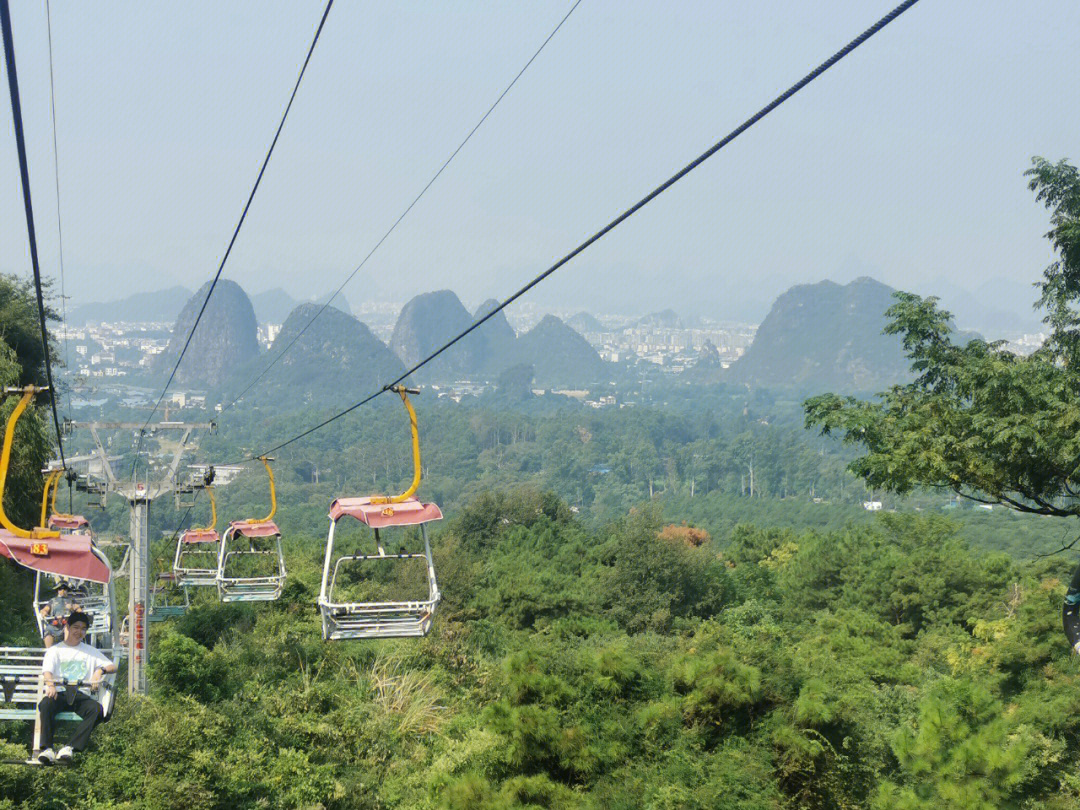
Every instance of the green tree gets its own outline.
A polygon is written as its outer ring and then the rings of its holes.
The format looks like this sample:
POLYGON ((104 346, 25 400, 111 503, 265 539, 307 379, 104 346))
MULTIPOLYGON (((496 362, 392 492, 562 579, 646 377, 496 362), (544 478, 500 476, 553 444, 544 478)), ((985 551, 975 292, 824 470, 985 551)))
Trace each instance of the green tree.
POLYGON ((886 780, 881 784, 874 807, 880 810, 929 810, 934 807, 949 810, 989 810, 1018 806, 1016 791, 1024 779, 1024 761, 1028 746, 1024 735, 1016 733, 1003 718, 1002 706, 984 689, 969 682, 944 679, 933 687, 920 706, 919 720, 915 728, 901 730, 895 737, 893 748, 905 785, 886 780))
MULTIPOLYGON (((46 381, 44 348, 42 343, 35 291, 30 282, 9 274, 0 274, 0 339, 14 350, 20 369, 18 384, 23 385, 30 384, 43 385, 46 381)), ((52 321, 58 321, 58 314, 50 307, 46 305, 46 319, 52 321)), ((55 363, 55 344, 50 340, 49 350, 55 363)))
POLYGON ((896 292, 897 303, 888 310, 887 333, 901 335, 917 378, 909 384, 897 385, 872 402, 828 393, 804 402, 806 425, 820 428, 823 433, 841 432, 845 442, 862 446, 867 451, 850 466, 870 487, 905 492, 920 486, 944 487, 966 498, 1044 515, 1067 516, 1080 514, 1080 260, 1080 175, 1064 160, 1054 164, 1037 157, 1029 171, 1030 187, 1051 212, 1051 229, 1047 235, 1058 255, 1038 285, 1050 335, 1043 348, 1026 358, 1013 355, 999 342, 974 340, 961 347, 952 341, 951 315, 938 307, 936 299, 896 292))

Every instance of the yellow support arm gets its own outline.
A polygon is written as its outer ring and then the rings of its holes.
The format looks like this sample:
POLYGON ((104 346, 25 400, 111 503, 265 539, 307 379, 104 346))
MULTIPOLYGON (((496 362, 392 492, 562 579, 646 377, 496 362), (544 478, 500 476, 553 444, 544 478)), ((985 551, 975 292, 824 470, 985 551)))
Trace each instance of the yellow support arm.
POLYGON ((271 521, 276 512, 277 506, 275 484, 273 472, 270 463, 271 459, 265 456, 258 457, 263 463, 268 474, 271 506, 270 513, 263 519, 249 519, 245 522, 252 524, 267 522, 271 521))
POLYGON ((33 386, 27 386, 23 391, 22 395, 6 424, 2 450, 0 450, 0 525, 14 535, 26 539, 39 539, 55 538, 60 536, 59 532, 42 529, 25 530, 17 526, 8 518, 3 508, 3 495, 10 462, 10 458, 16 424, 28 406, 32 398, 40 389, 33 386))
POLYGON ((50 502, 50 490, 52 490, 51 504, 53 513, 56 512, 55 502, 59 479, 65 470, 62 469, 51 471, 46 478, 41 505, 41 515, 39 525, 41 528, 47 526, 48 514, 48 509, 50 502))
POLYGON ((421 480, 421 457, 416 413, 408 397, 409 390, 400 385, 390 389, 399 394, 409 414, 412 445, 412 452, 414 467, 414 474, 412 482, 407 490, 396 496, 375 496, 370 498, 371 504, 399 503, 411 498, 417 490, 421 480))
POLYGON ((204 488, 210 500, 211 508, 211 516, 212 520, 210 525, 196 530, 199 531, 209 531, 216 530, 217 516, 216 503, 213 486, 207 484, 204 488))

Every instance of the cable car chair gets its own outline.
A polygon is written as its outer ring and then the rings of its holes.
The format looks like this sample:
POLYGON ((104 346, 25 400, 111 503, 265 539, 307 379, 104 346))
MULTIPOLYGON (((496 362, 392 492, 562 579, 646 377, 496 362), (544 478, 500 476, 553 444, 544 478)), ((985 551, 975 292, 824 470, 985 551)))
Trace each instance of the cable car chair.
MULTIPOLYGON (((65 478, 71 482, 75 480, 74 473, 59 467, 48 469, 41 509, 42 524, 48 529, 59 532, 61 538, 79 535, 89 535, 93 554, 107 561, 112 573, 108 583, 96 583, 90 580, 71 579, 72 598, 82 611, 90 616, 92 621, 87 633, 86 642, 103 649, 115 647, 118 639, 113 580, 116 575, 103 550, 99 548, 91 524, 84 515, 58 512, 56 502, 60 481, 65 478), (47 502, 52 508, 47 510, 47 502)), ((39 571, 35 581, 34 602, 40 630, 44 632, 40 610, 49 601, 42 592, 43 576, 39 571)), ((126 553, 119 567, 123 568, 127 558, 126 553)), ((50 577, 58 582, 58 577, 50 577)))
POLYGON ((41 508, 41 525, 50 530, 58 531, 61 536, 73 534, 88 534, 96 541, 92 526, 86 517, 81 514, 72 514, 59 512, 56 505, 56 500, 61 479, 66 478, 70 483, 76 480, 74 472, 66 470, 62 467, 51 467, 44 471, 46 479, 41 508))
POLYGON ((185 615, 190 606, 188 588, 181 586, 175 574, 170 572, 163 572, 158 574, 154 586, 149 588, 150 599, 148 613, 149 622, 159 622, 167 619, 185 615), (183 600, 181 603, 178 591, 182 591, 183 600))
POLYGON ((178 536, 172 572, 177 586, 185 588, 189 586, 217 586, 221 543, 221 539, 216 529, 217 518, 216 503, 212 485, 206 485, 205 489, 210 500, 211 508, 211 524, 207 527, 187 529, 178 536))
MULTIPOLYGON (((86 597, 92 624, 87 634, 87 642, 108 654, 112 652, 112 629, 115 619, 111 586, 112 570, 107 556, 94 546, 89 533, 61 534, 59 530, 39 526, 29 530, 17 526, 7 517, 2 505, 15 427, 34 394, 45 389, 29 386, 22 389, 4 389, 9 393, 14 391, 23 395, 6 424, 0 456, 0 555, 36 572, 34 611, 40 622, 41 586, 44 577, 53 577, 100 585, 102 589, 100 604, 95 604, 93 593, 86 597)), ((46 650, 42 647, 0 647, 0 720, 35 721, 34 756, 40 750, 40 723, 37 705, 44 694, 44 681, 40 673, 46 650)), ((107 674, 95 691, 95 697, 102 706, 105 717, 112 713, 115 674, 107 674)), ((80 681, 63 681, 59 682, 60 692, 73 702, 77 690, 88 685, 80 681)), ((59 720, 80 720, 73 712, 63 712, 58 715, 59 720)), ((48 500, 46 491, 43 501, 43 512, 48 500)), ((43 513, 41 522, 47 522, 43 513)))
POLYGON ((414 497, 422 476, 416 414, 407 396, 420 393, 397 385, 392 390, 400 396, 408 412, 411 432, 414 475, 410 488, 396 497, 378 496, 336 499, 331 506, 329 529, 318 605, 321 613, 323 640, 407 637, 421 637, 428 633, 437 605, 441 598, 436 579, 430 545, 424 524, 443 518, 439 507, 432 503, 422 503, 414 497), (389 601, 349 601, 340 595, 342 566, 357 562, 407 560, 423 559, 426 567, 427 598, 389 601), (353 518, 372 529, 376 554, 338 554, 335 549, 335 537, 340 520, 347 517, 353 518), (383 530, 418 526, 423 546, 423 551, 386 553, 383 530))
MULTIPOLYGON (((112 650, 117 640, 117 618, 115 606, 116 602, 112 581, 112 567, 106 555, 90 541, 89 553, 108 567, 109 577, 107 581, 69 576, 56 575, 40 570, 36 572, 34 590, 34 610, 39 632, 43 636, 49 619, 41 615, 41 610, 52 600, 47 591, 55 591, 56 586, 62 579, 70 583, 69 599, 92 619, 85 638, 86 643, 103 650, 112 650)), ((63 535, 61 542, 82 537, 81 535, 63 535)))
POLYGON ((282 548, 280 530, 272 520, 277 508, 275 484, 269 457, 260 457, 268 473, 271 505, 270 513, 264 519, 251 519, 231 522, 221 537, 216 581, 221 602, 274 601, 280 597, 287 575, 282 548), (263 567, 268 560, 276 567, 273 573, 256 573, 243 569, 263 567))

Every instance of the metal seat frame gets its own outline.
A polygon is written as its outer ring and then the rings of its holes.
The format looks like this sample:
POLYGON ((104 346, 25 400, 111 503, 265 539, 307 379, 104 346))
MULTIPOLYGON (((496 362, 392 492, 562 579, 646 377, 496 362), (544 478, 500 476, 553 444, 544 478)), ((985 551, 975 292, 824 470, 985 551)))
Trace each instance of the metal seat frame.
POLYGON ((216 501, 211 483, 204 483, 203 488, 207 493, 211 507, 211 522, 208 527, 186 529, 178 536, 173 568, 173 573, 177 585, 182 587, 193 586, 216 586, 220 560, 221 538, 216 531, 217 515, 216 501), (186 564, 185 558, 188 558, 213 555, 213 567, 202 567, 186 564))
POLYGON ((318 603, 322 619, 323 640, 362 639, 425 636, 429 631, 437 605, 441 598, 437 583, 428 537, 424 524, 419 524, 424 550, 417 553, 386 554, 380 529, 372 529, 378 554, 351 554, 337 557, 330 575, 330 562, 333 558, 336 527, 341 518, 330 520, 322 586, 318 603), (339 571, 343 562, 362 561, 397 561, 422 558, 425 562, 428 585, 428 598, 423 600, 356 602, 343 602, 334 600, 339 571))
POLYGON ((178 586, 185 586, 200 587, 205 586, 216 587, 219 568, 220 550, 221 544, 220 539, 215 543, 207 541, 192 542, 187 541, 182 534, 177 542, 177 546, 174 560, 173 571, 178 586), (190 560, 195 555, 212 555, 214 563, 213 567, 195 567, 190 564, 190 560))
POLYGON ((339 499, 332 504, 322 580, 318 602, 322 620, 323 640, 420 637, 428 634, 440 596, 428 537, 424 523, 443 517, 435 504, 422 504, 413 497, 421 481, 422 470, 417 417, 408 394, 419 394, 418 390, 396 385, 389 389, 400 396, 409 418, 414 479, 405 491, 395 496, 378 495, 359 499, 339 499), (364 561, 403 560, 424 558, 428 583, 428 598, 423 600, 352 602, 335 601, 335 590, 342 562, 364 561), (339 521, 348 514, 372 528, 377 553, 334 556, 335 535, 339 521), (423 543, 423 553, 386 554, 380 531, 385 528, 419 526, 423 543))
POLYGON ((222 535, 219 552, 219 560, 216 578, 219 596, 222 602, 238 602, 271 601, 277 600, 282 593, 287 575, 282 548, 280 532, 272 535, 274 548, 270 550, 256 548, 257 538, 247 537, 248 549, 230 550, 230 545, 243 536, 241 526, 234 522, 222 535), (276 556, 278 572, 272 575, 259 577, 228 576, 230 561, 263 556, 276 556))
POLYGON ((169 618, 173 618, 185 615, 190 607, 190 600, 187 586, 182 586, 174 574, 163 573, 158 575, 156 584, 149 589, 150 597, 150 602, 148 610, 148 619, 152 622, 159 622, 169 618), (183 604, 170 604, 165 601, 165 595, 170 581, 177 587, 182 587, 184 598, 183 604), (160 596, 165 604, 157 604, 160 596))
MULTIPOLYGON (((111 649, 114 645, 114 631, 118 627, 115 603, 115 595, 110 574, 110 581, 106 583, 86 583, 91 586, 101 584, 101 594, 78 598, 70 597, 92 619, 86 635, 86 643, 101 649, 111 649)), ((35 575, 33 606, 39 634, 44 635, 47 621, 41 614, 41 610, 52 599, 44 597, 43 586, 48 581, 59 581, 61 577, 37 571, 35 575)), ((96 545, 92 545, 91 550, 95 557, 104 562, 111 572, 112 568, 108 558, 96 545)), ((83 580, 71 579, 71 584, 76 587, 81 584, 83 580)))

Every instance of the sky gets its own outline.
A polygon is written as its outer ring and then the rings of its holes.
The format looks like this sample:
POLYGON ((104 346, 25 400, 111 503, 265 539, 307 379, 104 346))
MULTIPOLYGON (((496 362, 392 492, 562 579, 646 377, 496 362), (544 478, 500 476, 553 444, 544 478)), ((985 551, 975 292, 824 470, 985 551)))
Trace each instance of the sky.
MULTIPOLYGON (((984 296, 1029 313, 1033 283, 1053 257, 1045 238, 1049 219, 1022 176, 1033 155, 1080 160, 1080 3, 923 0, 906 14, 531 293, 530 302, 562 312, 643 313, 670 307, 684 315, 757 318, 789 285, 870 276, 898 288, 943 296, 946 304, 984 296)), ((453 288, 470 309, 489 297, 504 298, 719 139, 895 5, 877 0, 671 2, 585 0, 433 187, 343 292, 355 310, 365 301, 404 301, 424 291, 453 288)), ((68 306, 181 284, 193 289, 212 278, 240 215, 323 10, 323 2, 140 3, 52 0, 60 206, 68 306)), ((571 7, 571 2, 365 3, 337 0, 225 273, 251 293, 279 286, 298 299, 320 296, 340 284, 397 218, 571 7)), ((58 277, 57 211, 49 102, 49 55, 44 1, 13 3, 13 27, 43 272, 58 277)), ((0 96, 0 271, 31 275, 6 83, 0 96)))

